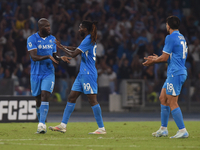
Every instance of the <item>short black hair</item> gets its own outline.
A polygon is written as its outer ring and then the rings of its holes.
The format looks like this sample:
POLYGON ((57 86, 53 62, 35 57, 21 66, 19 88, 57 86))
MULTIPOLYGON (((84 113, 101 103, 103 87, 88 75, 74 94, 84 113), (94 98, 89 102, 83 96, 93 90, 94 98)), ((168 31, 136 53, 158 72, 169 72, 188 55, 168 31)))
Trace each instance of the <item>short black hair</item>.
POLYGON ((180 25, 180 19, 176 16, 169 16, 166 20, 166 21, 172 30, 173 29, 178 29, 180 25))

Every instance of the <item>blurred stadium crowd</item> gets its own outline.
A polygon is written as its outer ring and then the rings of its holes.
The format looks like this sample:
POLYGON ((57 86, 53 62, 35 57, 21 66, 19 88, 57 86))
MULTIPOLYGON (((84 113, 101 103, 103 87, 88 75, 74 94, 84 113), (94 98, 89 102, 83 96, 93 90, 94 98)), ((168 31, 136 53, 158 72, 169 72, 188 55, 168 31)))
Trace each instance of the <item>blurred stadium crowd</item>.
MULTIPOLYGON (((200 0, 66 0, 0 0, 0 79, 14 79, 16 87, 25 87, 27 91, 30 91, 29 83, 30 69, 30 58, 27 52, 26 43, 27 37, 38 31, 37 21, 43 17, 48 19, 51 25, 51 32, 64 45, 77 46, 80 44, 81 38, 78 32, 79 25, 82 20, 94 20, 98 21, 97 61, 96 65, 98 72, 98 76, 99 92, 108 93, 113 93, 117 92, 117 81, 123 79, 142 79, 150 81, 147 85, 148 89, 152 89, 152 91, 160 90, 156 84, 158 80, 166 79, 166 64, 159 64, 147 67, 142 66, 143 57, 154 53, 161 56, 165 38, 167 34, 165 26, 166 18, 171 15, 177 15, 181 21, 180 31, 185 37, 187 41, 189 54, 186 62, 186 66, 188 71, 188 79, 195 79, 193 86, 198 88, 200 84, 200 67, 198 67, 200 63, 200 43, 199 39, 200 31, 200 13, 199 8, 200 4, 200 0)), ((56 78, 62 79, 62 87, 66 87, 64 80, 66 78, 74 80, 78 71, 80 62, 80 57, 71 60, 69 65, 62 62, 58 65, 55 65, 55 70, 56 78)), ((58 49, 58 55, 65 55, 62 51, 58 49)), ((197 93, 196 98, 200 99, 197 93)), ((195 91, 194 94, 199 92, 195 91)))

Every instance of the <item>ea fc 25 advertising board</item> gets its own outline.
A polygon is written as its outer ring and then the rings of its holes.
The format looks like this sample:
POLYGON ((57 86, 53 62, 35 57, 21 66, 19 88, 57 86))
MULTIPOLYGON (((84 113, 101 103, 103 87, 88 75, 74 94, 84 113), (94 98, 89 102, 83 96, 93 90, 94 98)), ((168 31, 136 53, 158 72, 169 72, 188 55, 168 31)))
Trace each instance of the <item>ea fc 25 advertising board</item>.
POLYGON ((36 103, 34 97, 28 96, 0 96, 0 123, 17 122, 37 122, 36 111, 35 106, 36 108, 36 103))

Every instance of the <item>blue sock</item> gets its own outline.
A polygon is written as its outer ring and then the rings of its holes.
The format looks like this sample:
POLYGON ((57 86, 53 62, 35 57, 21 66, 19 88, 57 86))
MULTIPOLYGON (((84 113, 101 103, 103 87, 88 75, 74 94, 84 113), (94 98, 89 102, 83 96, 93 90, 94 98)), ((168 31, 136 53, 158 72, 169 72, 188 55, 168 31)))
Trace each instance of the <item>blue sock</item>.
POLYGON ((181 129, 185 128, 185 125, 184 125, 182 113, 180 107, 177 108, 171 111, 173 118, 176 123, 176 125, 177 125, 179 129, 181 129))
POLYGON ((101 112, 101 108, 99 104, 92 106, 93 112, 97 123, 99 128, 105 127, 104 126, 101 112))
POLYGON ((48 113, 49 107, 49 102, 45 102, 43 101, 41 102, 40 111, 40 121, 38 122, 45 124, 45 121, 48 113))
POLYGON ((170 113, 170 107, 169 106, 165 106, 161 104, 161 126, 163 127, 167 127, 170 113))
POLYGON ((62 123, 63 123, 67 124, 72 112, 74 111, 75 105, 77 103, 73 103, 67 102, 66 108, 65 108, 63 116, 62 123))
POLYGON ((36 107, 36 113, 38 120, 39 122, 40 120, 40 107, 36 107))

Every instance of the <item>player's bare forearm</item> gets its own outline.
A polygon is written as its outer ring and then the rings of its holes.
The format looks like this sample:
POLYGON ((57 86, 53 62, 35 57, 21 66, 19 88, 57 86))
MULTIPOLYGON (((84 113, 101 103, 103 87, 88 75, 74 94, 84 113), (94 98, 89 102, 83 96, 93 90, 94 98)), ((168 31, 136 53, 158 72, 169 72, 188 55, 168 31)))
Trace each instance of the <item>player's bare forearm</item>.
POLYGON ((67 46, 63 46, 66 48, 73 51, 78 47, 67 46))
POLYGON ((147 66, 152 65, 156 63, 167 62, 168 58, 169 58, 169 54, 165 53, 162 54, 162 55, 158 57, 157 55, 145 57, 144 58, 146 61, 142 64, 145 66, 147 66))
POLYGON ((77 56, 78 54, 82 53, 79 49, 75 48, 75 51, 74 48, 75 47, 69 47, 70 48, 72 48, 70 49, 69 50, 68 47, 69 46, 64 46, 56 39, 55 38, 55 43, 57 46, 59 48, 64 51, 67 55, 68 56, 73 58, 77 56), (74 50, 70 50, 72 49, 73 49, 74 50))
POLYGON ((33 61, 39 61, 47 59, 51 59, 53 62, 58 64, 58 61, 54 59, 51 55, 47 55, 43 56, 37 55, 37 49, 35 49, 30 51, 29 50, 29 55, 30 55, 33 61))
POLYGON ((69 49, 65 48, 60 49, 63 50, 66 54, 67 56, 72 57, 73 53, 73 51, 69 51, 69 49))
POLYGON ((163 53, 162 55, 154 59, 153 60, 154 65, 156 63, 167 62, 168 58, 169 58, 169 54, 163 53))
POLYGON ((33 61, 39 61, 43 60, 51 58, 50 57, 50 55, 43 56, 37 55, 37 50, 31 50, 33 51, 29 51, 29 53, 33 61))

